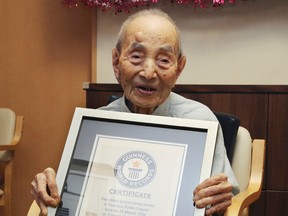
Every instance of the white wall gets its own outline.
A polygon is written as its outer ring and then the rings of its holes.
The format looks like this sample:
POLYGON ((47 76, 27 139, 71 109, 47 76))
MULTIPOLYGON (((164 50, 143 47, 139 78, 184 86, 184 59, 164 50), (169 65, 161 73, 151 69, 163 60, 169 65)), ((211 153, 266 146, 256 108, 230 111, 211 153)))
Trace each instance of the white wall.
MULTIPOLYGON (((249 0, 245 1, 237 0, 237 4, 220 8, 200 9, 195 10, 193 7, 186 8, 183 6, 172 5, 168 3, 161 6, 163 10, 169 13, 171 17, 175 20, 182 34, 183 50, 188 59, 185 70, 179 79, 177 84, 275 84, 283 85, 288 84, 288 1, 284 0, 249 0)), ((98 11, 97 18, 97 83, 115 83, 111 62, 111 51, 116 42, 116 37, 122 22, 126 18, 127 14, 114 15, 113 13, 103 13, 98 11)))

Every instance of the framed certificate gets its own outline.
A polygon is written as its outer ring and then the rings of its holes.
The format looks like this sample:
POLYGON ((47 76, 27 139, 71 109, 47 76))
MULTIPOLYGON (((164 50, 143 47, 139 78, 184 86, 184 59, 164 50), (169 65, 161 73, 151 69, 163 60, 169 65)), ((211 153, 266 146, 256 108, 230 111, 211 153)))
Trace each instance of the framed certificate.
POLYGON ((193 191, 198 184, 210 176, 218 127, 218 122, 136 114, 81 108, 76 108, 56 177, 57 182, 63 204, 55 209, 49 208, 49 215, 102 216, 184 216, 204 216, 204 209, 198 209, 193 206, 193 191))

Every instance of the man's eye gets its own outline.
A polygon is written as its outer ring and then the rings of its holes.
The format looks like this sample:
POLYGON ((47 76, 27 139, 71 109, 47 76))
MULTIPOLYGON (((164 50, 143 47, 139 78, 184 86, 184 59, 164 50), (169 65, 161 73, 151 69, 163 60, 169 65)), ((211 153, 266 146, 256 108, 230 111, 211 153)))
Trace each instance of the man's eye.
POLYGON ((171 63, 170 59, 166 58, 160 58, 159 60, 158 58, 158 63, 160 67, 168 67, 171 63))
POLYGON ((129 58, 131 63, 136 64, 137 64, 141 63, 142 59, 142 58, 141 54, 137 53, 133 53, 129 56, 131 57, 129 58))
POLYGON ((141 58, 140 55, 132 55, 131 58, 134 59, 140 59, 141 58))
POLYGON ((166 64, 170 63, 171 62, 167 59, 161 59, 160 62, 166 64))

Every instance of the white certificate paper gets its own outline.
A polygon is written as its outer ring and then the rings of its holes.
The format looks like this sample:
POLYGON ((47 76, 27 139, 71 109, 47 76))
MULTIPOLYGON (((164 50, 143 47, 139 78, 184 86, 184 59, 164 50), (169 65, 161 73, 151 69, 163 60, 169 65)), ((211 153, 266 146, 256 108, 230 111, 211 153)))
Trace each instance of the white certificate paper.
POLYGON ((176 208, 184 164, 186 155, 187 145, 143 140, 109 136, 97 135, 95 141, 90 160, 87 172, 75 215, 86 216, 117 216, 136 215, 140 216, 157 215, 175 215, 176 208))

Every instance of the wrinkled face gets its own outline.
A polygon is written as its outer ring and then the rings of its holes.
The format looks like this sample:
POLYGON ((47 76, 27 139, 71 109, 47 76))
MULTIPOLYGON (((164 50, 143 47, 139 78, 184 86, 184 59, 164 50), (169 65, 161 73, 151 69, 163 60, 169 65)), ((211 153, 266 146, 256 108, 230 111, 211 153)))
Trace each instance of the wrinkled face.
POLYGON ((158 106, 166 100, 175 84, 176 81, 183 69, 186 61, 185 57, 178 59, 177 40, 177 33, 173 25, 167 20, 161 17, 149 15, 151 16, 139 17, 132 21, 127 27, 125 40, 122 46, 121 54, 115 48, 113 51, 113 64, 115 75, 123 90, 126 97, 132 104, 131 111, 141 113, 150 114, 158 106))

